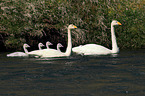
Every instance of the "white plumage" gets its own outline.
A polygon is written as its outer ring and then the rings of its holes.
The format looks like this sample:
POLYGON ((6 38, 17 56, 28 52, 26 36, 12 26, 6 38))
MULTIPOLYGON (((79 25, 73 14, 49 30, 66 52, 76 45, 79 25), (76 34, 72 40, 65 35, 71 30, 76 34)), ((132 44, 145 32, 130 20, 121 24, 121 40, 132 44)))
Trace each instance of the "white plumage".
POLYGON ((7 53, 7 57, 24 57, 28 56, 28 53, 27 48, 30 47, 28 44, 24 44, 23 46, 24 52, 15 52, 8 54, 7 53))
POLYGON ((121 23, 115 20, 113 20, 111 24, 111 31, 112 45, 112 50, 109 49, 103 46, 96 44, 91 44, 81 45, 77 47, 72 48, 72 51, 78 54, 89 55, 105 55, 109 54, 118 53, 119 51, 119 49, 117 45, 116 38, 114 30, 114 26, 117 25, 121 25, 121 23))

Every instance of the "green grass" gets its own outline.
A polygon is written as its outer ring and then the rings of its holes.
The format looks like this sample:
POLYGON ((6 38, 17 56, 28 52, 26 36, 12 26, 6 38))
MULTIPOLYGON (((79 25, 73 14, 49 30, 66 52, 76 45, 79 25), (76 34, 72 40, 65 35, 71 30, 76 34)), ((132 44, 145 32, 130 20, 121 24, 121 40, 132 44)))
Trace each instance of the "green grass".
POLYGON ((123 24, 122 26, 117 26, 115 27, 118 45, 122 49, 131 48, 129 49, 145 48, 145 11, 144 13, 145 7, 145 0, 105 0, 107 1, 99 0, 101 1, 95 0, 39 0, 12 0, 0 1, 1 8, 0 11, 0 33, 7 34, 4 38, 5 45, 7 49, 11 49, 20 50, 24 43, 28 43, 32 46, 36 46, 37 42, 45 42, 48 40, 56 44, 60 42, 66 46, 67 34, 66 29, 69 24, 77 25, 78 29, 72 31, 72 41, 74 47, 81 44, 91 43, 95 43, 103 45, 107 47, 111 47, 110 28, 110 24, 113 19, 117 20, 123 24), (53 30, 55 32, 49 32, 53 30))

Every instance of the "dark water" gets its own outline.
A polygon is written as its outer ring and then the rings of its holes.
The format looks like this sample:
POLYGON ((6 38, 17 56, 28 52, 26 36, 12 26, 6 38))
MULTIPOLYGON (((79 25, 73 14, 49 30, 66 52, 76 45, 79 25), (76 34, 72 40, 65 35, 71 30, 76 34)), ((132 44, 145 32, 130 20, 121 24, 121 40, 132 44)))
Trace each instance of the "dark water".
POLYGON ((116 56, 76 56, 74 55, 70 57, 66 58, 43 59, 29 58, 7 58, 2 52, 0 55, 0 96, 145 96, 145 50, 137 50, 135 51, 122 51, 116 56))

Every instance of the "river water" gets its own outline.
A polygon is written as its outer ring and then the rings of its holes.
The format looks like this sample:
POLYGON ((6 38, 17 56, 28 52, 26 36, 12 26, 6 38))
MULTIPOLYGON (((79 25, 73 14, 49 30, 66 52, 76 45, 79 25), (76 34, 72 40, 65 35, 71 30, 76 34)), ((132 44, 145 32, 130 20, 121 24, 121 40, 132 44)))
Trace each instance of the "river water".
POLYGON ((145 50, 140 50, 124 51, 122 50, 118 55, 114 56, 110 55, 106 56, 87 56, 73 55, 69 57, 65 58, 51 58, 47 59, 31 58, 7 58, 5 53, 0 53, 0 96, 145 96, 145 50))

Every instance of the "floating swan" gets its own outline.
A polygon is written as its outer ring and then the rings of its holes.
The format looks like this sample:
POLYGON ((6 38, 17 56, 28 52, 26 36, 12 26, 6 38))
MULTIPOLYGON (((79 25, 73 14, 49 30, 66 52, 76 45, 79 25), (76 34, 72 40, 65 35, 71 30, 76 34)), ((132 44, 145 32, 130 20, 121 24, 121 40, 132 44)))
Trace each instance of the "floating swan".
POLYGON ((91 55, 101 55, 112 54, 120 52, 119 51, 119 49, 117 45, 116 38, 114 30, 114 26, 117 25, 123 25, 121 23, 115 20, 113 20, 111 24, 111 31, 112 45, 112 50, 109 49, 103 46, 95 44, 91 44, 81 45, 77 47, 72 48, 72 51, 78 54, 91 55))
POLYGON ((27 48, 30 47, 28 44, 24 44, 23 46, 24 52, 15 52, 8 54, 7 53, 7 57, 24 57, 28 56, 28 52, 27 48))
POLYGON ((47 49, 43 50, 39 50, 39 52, 38 52, 33 55, 37 55, 43 57, 41 58, 54 57, 59 57, 70 56, 72 48, 71 34, 70 30, 73 29, 78 28, 72 24, 70 25, 69 25, 67 29, 68 29, 68 45, 66 49, 66 52, 62 52, 57 50, 52 49, 48 49, 47 51, 47 49))

